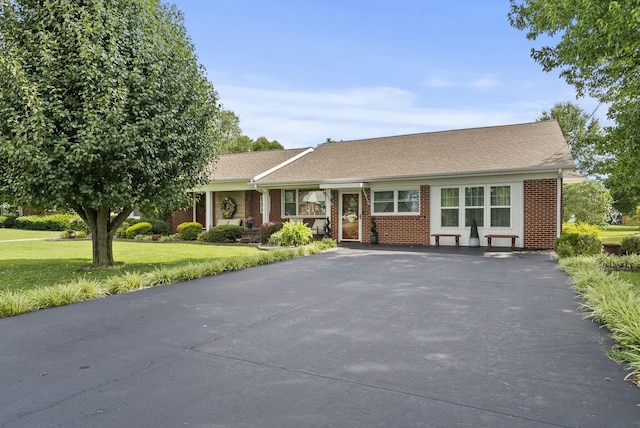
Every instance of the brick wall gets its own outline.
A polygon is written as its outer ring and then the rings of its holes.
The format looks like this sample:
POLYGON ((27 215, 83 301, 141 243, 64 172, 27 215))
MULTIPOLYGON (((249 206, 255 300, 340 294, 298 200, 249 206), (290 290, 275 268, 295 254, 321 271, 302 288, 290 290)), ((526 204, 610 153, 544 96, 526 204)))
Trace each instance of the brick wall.
POLYGON ((331 236, 334 240, 338 241, 339 237, 339 223, 340 225, 339 219, 340 215, 338 210, 339 208, 339 192, 336 190, 331 190, 331 199, 330 197, 331 202, 330 219, 331 236))
MULTIPOLYGON (((375 216, 378 233, 378 242, 381 244, 400 245, 429 245, 430 223, 429 224, 430 208, 430 190, 429 186, 420 186, 420 216, 375 216)), ((363 243, 370 243, 371 210, 370 205, 364 197, 363 204, 363 243)), ((371 195, 369 190, 366 190, 370 202, 372 200, 371 195)))
POLYGON ((170 219, 170 223, 171 233, 177 233, 177 226, 182 223, 189 222, 193 221, 193 208, 186 209, 177 211, 172 215, 170 219))
POLYGON ((253 190, 246 192, 246 202, 247 212, 245 213, 245 217, 251 217, 255 220, 254 225, 255 228, 262 226, 262 215, 260 211, 260 201, 262 196, 260 192, 253 190))
POLYGON ((531 249, 549 249, 553 248, 557 232, 557 179, 542 179, 538 180, 524 180, 524 247, 531 249))
POLYGON ((278 223, 282 222, 282 216, 281 209, 282 211, 281 200, 281 190, 277 189, 273 189, 269 191, 271 202, 271 210, 269 216, 269 220, 274 223, 278 223))

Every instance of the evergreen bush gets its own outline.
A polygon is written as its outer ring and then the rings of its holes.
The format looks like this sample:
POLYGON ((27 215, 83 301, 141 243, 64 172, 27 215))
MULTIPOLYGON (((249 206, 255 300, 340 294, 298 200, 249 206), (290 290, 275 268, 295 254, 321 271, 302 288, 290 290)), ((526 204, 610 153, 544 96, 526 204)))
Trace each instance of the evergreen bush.
POLYGON ((602 247, 601 241, 595 236, 589 233, 569 233, 563 235, 555 241, 554 249, 559 258, 563 258, 584 255, 595 255, 600 254, 602 247))
POLYGON ((269 246, 273 247, 282 246, 282 230, 278 230, 270 235, 266 244, 269 246))
POLYGON ((634 235, 632 236, 628 236, 624 238, 621 243, 621 254, 640 254, 640 235, 634 235))
POLYGON ((282 223, 266 223, 261 226, 260 231, 260 241, 263 245, 268 244, 270 238, 272 234, 282 229, 283 225, 282 223))
POLYGON ((59 231, 70 230, 70 221, 76 217, 72 214, 53 214, 55 215, 41 216, 36 215, 28 216, 23 216, 16 218, 14 224, 16 228, 30 230, 40 230, 59 231))
POLYGON ((187 241, 196 240, 202 231, 203 226, 199 223, 195 222, 185 222, 178 225, 177 230, 179 235, 181 239, 187 241))
POLYGON ((203 232, 198 236, 198 240, 206 242, 223 243, 233 243, 237 239, 242 237, 243 227, 234 225, 222 225, 211 228, 209 231, 203 232))
POLYGON ((80 231, 87 233, 91 232, 89 226, 85 223, 83 219, 78 216, 76 216, 70 221, 69 230, 80 231))
POLYGON ((14 227, 15 219, 18 217, 12 216, 0 216, 0 228, 10 228, 14 227))
POLYGON ((602 231, 598 226, 582 222, 563 222, 562 227, 562 234, 579 233, 590 234, 600 238, 602 231))
POLYGON ((127 228, 126 231, 126 239, 134 239, 138 235, 142 235, 151 234, 152 226, 149 222, 139 222, 134 225, 127 228))

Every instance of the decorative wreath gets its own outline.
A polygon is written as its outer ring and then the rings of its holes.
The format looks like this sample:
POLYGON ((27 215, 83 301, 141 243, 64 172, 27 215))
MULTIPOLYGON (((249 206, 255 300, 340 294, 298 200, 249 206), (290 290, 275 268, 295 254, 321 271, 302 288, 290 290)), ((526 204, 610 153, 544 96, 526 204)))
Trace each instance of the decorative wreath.
POLYGON ((222 214, 225 219, 231 219, 236 212, 237 208, 235 201, 231 198, 227 197, 222 200, 221 206, 221 210, 222 214))

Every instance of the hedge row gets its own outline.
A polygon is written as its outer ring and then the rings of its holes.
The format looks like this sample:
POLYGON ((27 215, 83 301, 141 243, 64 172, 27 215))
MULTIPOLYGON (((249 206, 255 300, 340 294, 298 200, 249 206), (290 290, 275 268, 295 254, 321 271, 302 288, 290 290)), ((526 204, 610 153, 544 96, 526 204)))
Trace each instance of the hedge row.
POLYGON ((14 228, 32 230, 41 230, 60 231, 69 230, 71 227, 71 223, 77 216, 73 214, 54 214, 56 215, 40 216, 34 215, 17 217, 14 222, 14 228))

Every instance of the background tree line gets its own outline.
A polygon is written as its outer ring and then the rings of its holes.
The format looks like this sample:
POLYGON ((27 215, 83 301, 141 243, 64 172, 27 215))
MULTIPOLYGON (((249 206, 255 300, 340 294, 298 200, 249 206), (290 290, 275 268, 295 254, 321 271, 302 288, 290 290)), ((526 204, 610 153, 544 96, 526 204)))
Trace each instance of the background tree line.
POLYGON ((611 192, 615 206, 621 213, 633 213, 640 200, 640 74, 637 69, 640 62, 640 3, 636 0, 621 1, 613 0, 510 0, 511 7, 508 16, 512 26, 525 32, 529 40, 542 40, 542 46, 531 49, 531 56, 545 72, 558 71, 564 80, 575 88, 578 96, 591 96, 607 109, 607 116, 613 124, 602 128, 584 112, 570 104, 558 104, 543 116, 557 119, 570 146, 579 170, 594 180, 600 180, 611 192))

